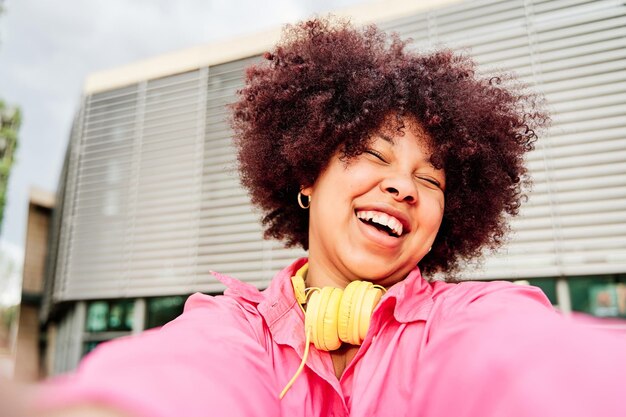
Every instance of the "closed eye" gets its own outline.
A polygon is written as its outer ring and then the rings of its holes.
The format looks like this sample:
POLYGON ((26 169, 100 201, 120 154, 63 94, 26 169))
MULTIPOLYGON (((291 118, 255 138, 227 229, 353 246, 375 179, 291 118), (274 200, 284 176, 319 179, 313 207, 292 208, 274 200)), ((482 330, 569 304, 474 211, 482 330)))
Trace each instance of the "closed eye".
POLYGON ((382 154, 375 150, 369 149, 364 152, 374 156, 376 158, 385 163, 387 163, 387 161, 382 155, 382 154))
POLYGON ((441 183, 435 179, 430 177, 417 177, 421 180, 433 185, 438 188, 441 188, 441 183))

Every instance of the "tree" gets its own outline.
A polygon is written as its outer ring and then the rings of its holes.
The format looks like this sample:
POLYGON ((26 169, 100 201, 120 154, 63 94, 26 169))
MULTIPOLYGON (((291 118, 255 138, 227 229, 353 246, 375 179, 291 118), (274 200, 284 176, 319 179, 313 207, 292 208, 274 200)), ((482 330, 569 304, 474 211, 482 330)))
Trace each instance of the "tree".
MULTIPOLYGON (((6 202, 6 194, 10 172, 14 161, 14 156, 18 143, 18 133, 22 118, 20 109, 16 107, 7 105, 4 101, 0 99, 0 232, 2 227, 4 210, 6 202)), ((4 0, 0 0, 0 17, 4 12, 4 0)))
POLYGON ((0 99, 0 231, 2 226, 4 209, 6 201, 6 194, 10 172, 14 161, 14 156, 18 143, 18 131, 21 124, 21 113, 19 108, 7 105, 0 99))

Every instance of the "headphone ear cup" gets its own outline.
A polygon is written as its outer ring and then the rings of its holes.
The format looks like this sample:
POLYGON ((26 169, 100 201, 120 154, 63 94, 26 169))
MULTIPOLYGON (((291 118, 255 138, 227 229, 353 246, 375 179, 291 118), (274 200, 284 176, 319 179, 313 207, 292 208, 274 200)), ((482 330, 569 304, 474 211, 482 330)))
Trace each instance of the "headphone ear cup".
POLYGON ((381 298, 384 292, 378 288, 372 287, 367 289, 366 293, 363 299, 363 303, 361 309, 359 317, 359 337, 362 342, 364 340, 370 325, 371 319, 373 312, 381 298))
POLYGON ((349 326, 348 333, 350 337, 350 343, 354 345, 360 345, 363 339, 360 336, 360 330, 359 332, 361 318, 363 314, 362 308, 363 306, 363 301, 368 290, 373 284, 363 281, 358 281, 358 285, 355 288, 355 292, 352 301, 351 316, 349 322, 349 326))
POLYGON ((311 293, 308 299, 306 312, 305 317, 305 329, 307 332, 310 328, 310 334, 311 340, 314 344, 316 348, 321 349, 321 346, 319 342, 317 332, 318 328, 317 323, 317 319, 320 314, 320 304, 321 296, 320 291, 315 290, 311 293))
POLYGON ((341 301, 343 290, 331 287, 325 287, 320 290, 316 290, 310 295, 305 316, 305 328, 311 328, 311 340, 317 349, 326 351, 335 350, 340 347, 341 343, 337 333, 337 325, 339 305, 341 301))
POLYGON ((350 343, 349 324, 352 313, 354 295, 356 286, 358 285, 358 281, 353 281, 345 287, 338 314, 338 333, 339 337, 343 342, 350 343))
POLYGON ((372 313, 383 294, 381 290, 373 286, 372 283, 365 281, 353 281, 345 288, 344 293, 339 311, 338 328, 339 337, 343 341, 355 345, 360 345, 365 337, 370 324, 372 313))
POLYGON ((329 287, 327 292, 325 287, 321 295, 323 297, 320 306, 323 313, 321 330, 318 330, 318 334, 322 334, 322 348, 327 351, 336 350, 341 346, 341 341, 338 335, 338 313, 343 293, 342 289, 329 287))
POLYGON ((294 291, 295 298, 300 305, 304 305, 306 303, 306 299, 305 284, 304 280, 301 275, 298 274, 291 277, 291 280, 294 291))
MULTIPOLYGON (((310 337, 315 346, 319 350, 329 351, 338 349, 343 342, 355 345, 360 345, 366 336, 371 320, 372 313, 384 293, 381 289, 374 287, 372 283, 365 281, 353 281, 343 290, 332 287, 326 287, 312 290, 306 302, 305 323, 305 331, 310 331, 310 337)), ((299 280, 292 279, 296 295, 299 291, 299 280)))

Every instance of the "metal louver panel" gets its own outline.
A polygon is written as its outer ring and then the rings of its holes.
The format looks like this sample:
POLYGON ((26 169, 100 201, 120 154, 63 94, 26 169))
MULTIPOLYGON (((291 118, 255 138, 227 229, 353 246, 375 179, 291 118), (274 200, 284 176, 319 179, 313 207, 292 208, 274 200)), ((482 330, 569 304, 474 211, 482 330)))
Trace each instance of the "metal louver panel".
POLYGON ((197 242, 198 212, 200 200, 200 175, 202 167, 203 132, 204 126, 201 120, 205 104, 205 86, 208 69, 201 70, 150 81, 145 84, 144 101, 141 117, 142 132, 139 143, 135 145, 135 154, 139 155, 139 164, 133 174, 131 202, 133 221, 128 237, 131 244, 125 291, 131 294, 158 295, 173 288, 185 288, 193 281, 195 273, 195 249, 197 242), (184 217, 174 215, 178 213, 185 213, 184 217))
POLYGON ((259 59, 252 58, 219 65, 211 68, 208 83, 206 121, 202 199, 198 253, 198 270, 200 279, 199 286, 206 286, 211 280, 210 271, 214 270, 231 275, 260 287, 266 285, 277 270, 281 269, 298 256, 305 255, 302 251, 282 249, 280 243, 262 240, 262 231, 259 221, 259 215, 249 204, 247 194, 240 186, 236 166, 235 151, 232 142, 232 134, 228 125, 228 112, 227 105, 234 101, 236 91, 243 86, 243 69, 259 59))
POLYGON ((146 82, 132 87, 88 96, 85 103, 81 142, 73 149, 76 161, 69 169, 76 172, 68 182, 73 191, 71 214, 66 217, 66 263, 56 287, 55 300, 148 296, 168 294, 185 294, 195 291, 215 292, 224 289, 210 274, 211 269, 230 274, 260 287, 266 286, 273 274, 303 252, 282 249, 279 243, 263 241, 257 213, 252 212, 246 193, 239 184, 231 133, 228 127, 226 105, 234 100, 236 91, 242 84, 243 69, 251 60, 244 60, 146 82))
POLYGON ((44 284, 44 290, 40 318, 46 321, 51 311, 55 300, 61 298, 65 287, 68 251, 70 242, 69 235, 71 228, 71 215, 73 208, 73 194, 76 182, 76 170, 79 154, 78 150, 82 132, 83 118, 86 109, 83 102, 73 122, 73 123, 57 192, 57 202, 53 212, 48 251, 44 284))
POLYGON ((541 150, 548 175, 546 180, 553 211, 553 227, 556 250, 555 254, 557 275, 578 275, 622 272, 626 269, 626 132, 626 6, 623 2, 611 1, 569 3, 559 1, 537 3, 530 12, 530 18, 534 20, 533 44, 536 82, 546 93, 546 97, 553 109, 554 127, 541 150))
POLYGON ((70 165, 70 175, 74 180, 66 193, 72 204, 67 204, 65 227, 68 233, 64 234, 66 255, 63 275, 57 278, 55 296, 57 300, 103 297, 119 292, 124 284, 124 272, 119 270, 128 266, 127 256, 129 249, 126 233, 131 225, 129 200, 133 162, 133 145, 137 142, 139 133, 136 121, 138 111, 139 85, 89 96, 85 100, 81 139, 75 150, 77 162, 75 166, 70 165))

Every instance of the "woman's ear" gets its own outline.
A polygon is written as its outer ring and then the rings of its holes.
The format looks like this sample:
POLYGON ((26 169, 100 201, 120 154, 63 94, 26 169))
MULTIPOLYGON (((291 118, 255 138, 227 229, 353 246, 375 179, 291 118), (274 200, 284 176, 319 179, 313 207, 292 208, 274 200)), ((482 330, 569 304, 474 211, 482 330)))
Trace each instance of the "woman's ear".
POLYGON ((313 192, 313 186, 307 186, 309 187, 305 187, 301 188, 301 194, 305 196, 311 196, 313 192))

